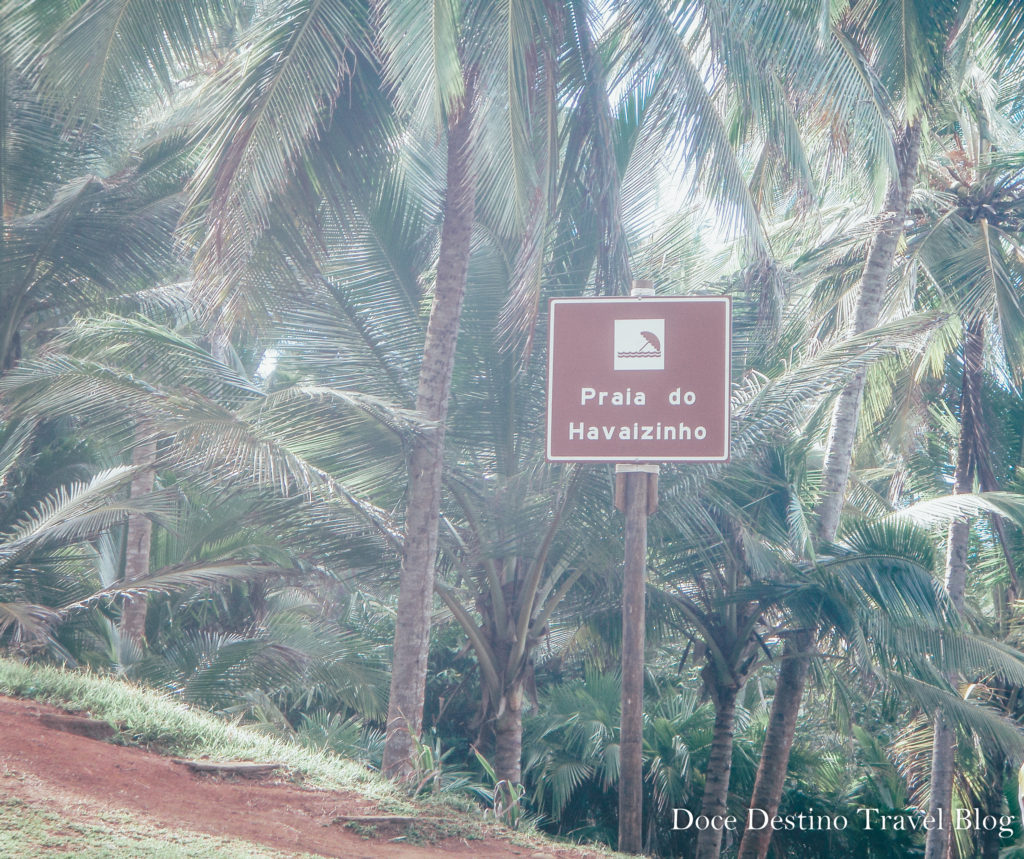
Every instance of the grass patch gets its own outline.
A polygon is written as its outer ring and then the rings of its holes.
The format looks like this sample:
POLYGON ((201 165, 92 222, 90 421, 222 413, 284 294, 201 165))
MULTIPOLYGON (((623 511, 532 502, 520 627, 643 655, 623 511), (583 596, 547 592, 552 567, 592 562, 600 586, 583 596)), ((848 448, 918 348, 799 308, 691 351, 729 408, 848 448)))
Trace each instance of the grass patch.
POLYGON ((287 857, 313 857, 313 854, 282 853, 251 842, 216 837, 177 828, 173 830, 155 825, 150 821, 142 822, 123 812, 105 812, 100 820, 90 821, 71 820, 13 797, 0 796, 0 856, 44 855, 60 859, 117 859, 127 856, 143 856, 165 859, 203 856, 218 859, 283 859, 287 857))

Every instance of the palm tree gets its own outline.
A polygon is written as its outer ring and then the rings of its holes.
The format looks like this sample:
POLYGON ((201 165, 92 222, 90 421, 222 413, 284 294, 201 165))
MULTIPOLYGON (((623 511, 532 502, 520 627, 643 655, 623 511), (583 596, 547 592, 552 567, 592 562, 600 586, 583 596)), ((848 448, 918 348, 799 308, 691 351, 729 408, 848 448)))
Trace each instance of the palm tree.
MULTIPOLYGON (((768 620, 765 616, 771 606, 770 601, 744 599, 741 595, 745 585, 755 578, 756 562, 752 562, 744 547, 751 542, 748 523, 740 524, 723 512, 711 509, 708 516, 717 524, 718 535, 709 534, 706 542, 718 548, 721 557, 716 559, 707 548, 687 563, 681 558, 668 560, 669 565, 692 569, 692 579, 680 584, 670 594, 707 655, 701 675, 705 690, 711 698, 715 715, 700 812, 709 819, 722 819, 726 813, 732 763, 737 703, 746 683, 763 655, 762 642, 768 620)), ((703 857, 719 856, 723 832, 721 828, 699 832, 694 856, 703 857)), ((757 526, 767 531, 770 523, 760 520, 757 526)))
MULTIPOLYGON (((483 731, 494 735, 494 768, 498 779, 514 786, 521 781, 522 713, 525 693, 531 686, 535 650, 543 645, 552 631, 574 621, 562 617, 563 604, 581 583, 606 573, 615 566, 616 550, 606 538, 612 523, 606 476, 543 462, 544 350, 537 348, 522 367, 513 354, 494 354, 493 330, 503 310, 505 294, 471 277, 474 290, 467 307, 459 369, 455 378, 451 454, 444 485, 451 502, 444 507, 450 536, 441 541, 448 574, 435 584, 438 594, 464 632, 481 668, 483 731)), ((500 271, 502 254, 480 261, 490 279, 500 271)))
MULTIPOLYGON (((44 214, 55 227, 84 222, 93 232, 69 235, 80 258, 97 243, 106 259, 95 271, 72 266, 77 256, 54 246, 56 267, 41 254, 32 265, 60 284, 76 283, 76 294, 88 297, 89 276, 108 289, 114 282, 121 293, 167 279, 174 267, 184 268, 191 260, 161 256, 162 269, 151 263, 158 251, 169 250, 183 205, 182 184, 188 179, 188 211, 182 232, 196 247, 192 296, 208 314, 216 311, 219 342, 241 316, 252 315, 255 282, 265 283, 269 270, 267 244, 278 252, 276 275, 294 287, 281 247, 287 247, 293 259, 305 259, 308 239, 297 219, 311 222, 322 197, 308 193, 300 163, 329 176, 324 186, 333 191, 348 173, 330 174, 339 162, 317 149, 345 81, 372 122, 347 123, 348 133, 334 133, 335 143, 377 150, 387 123, 372 62, 367 5, 358 3, 278 2, 251 8, 229 0, 213 0, 177 8, 147 1, 116 6, 90 1, 55 13, 43 3, 28 3, 4 12, 5 42, 19 45, 18 57, 67 129, 88 128, 100 117, 122 134, 126 112, 157 112, 165 130, 142 165, 159 179, 161 169, 175 183, 165 210, 143 196, 137 224, 130 221, 132 180, 151 198, 159 185, 137 168, 115 175, 116 182, 87 182, 63 195, 63 207, 44 214), (123 223, 102 220, 96 191, 114 187, 123 223), (139 271, 121 270, 112 264, 110 236, 123 237, 124 252, 139 271), (167 150, 199 155, 169 162, 167 150), (277 206, 286 209, 286 219, 272 211, 277 206)), ((127 580, 146 576, 150 546, 149 525, 134 517, 128 527, 127 580)), ((15 346, 25 302, 3 290, 5 312, 4 369, 15 346)), ((140 641, 145 623, 145 603, 140 599, 124 606, 124 633, 140 641)), ((140 424, 131 448, 138 463, 152 461, 154 440, 148 427, 140 424)), ((27 273, 16 286, 37 298, 29 307, 46 306, 47 294, 27 273)), ((154 472, 141 468, 132 491, 144 492, 154 472)), ((57 140, 61 125, 49 124, 57 140)), ((5 193, 5 218, 12 209, 5 193)), ((36 227, 41 240, 53 240, 36 227)), ((62 300, 62 313, 73 306, 62 300)))
MULTIPOLYGON (((618 745, 620 682, 614 672, 603 673, 591 666, 578 678, 549 688, 536 713, 527 719, 524 783, 531 788, 531 800, 559 834, 609 843, 614 843, 616 807, 614 787, 618 779, 618 745)), ((657 811, 651 815, 646 850, 652 852, 652 845, 667 846, 666 854, 692 847, 692 839, 680 846, 678 831, 666 837, 664 821, 671 818, 673 808, 691 807, 710 747, 714 709, 685 681, 661 680, 647 709, 644 728, 645 785, 649 806, 657 811)), ((753 744, 750 732, 740 729, 736 744, 752 756, 753 744)), ((748 726, 747 715, 740 706, 738 724, 748 726)))
MULTIPOLYGON (((954 316, 910 369, 914 374, 895 395, 896 405, 889 411, 877 407, 883 396, 873 395, 873 414, 900 414, 902 440, 897 445, 906 461, 929 456, 926 450, 915 451, 904 421, 921 410, 912 404, 933 395, 958 400, 949 414, 959 414, 961 429, 951 444, 958 452, 952 469, 954 492, 972 492, 976 478, 982 490, 996 490, 1000 481, 992 467, 990 422, 983 417, 983 354, 999 354, 999 364, 1019 375, 1020 310, 1019 279, 1015 260, 1006 255, 1017 243, 1016 195, 1019 136, 1010 117, 999 118, 978 84, 966 82, 959 104, 952 104, 936 114, 941 154, 927 163, 929 184, 920 191, 914 226, 908 230, 907 264, 903 273, 906 293, 924 305, 950 308, 954 316), (960 345, 955 386, 944 380, 930 393, 921 394, 921 378, 940 373, 957 341, 960 345), (922 273, 921 286, 914 288, 907 272, 922 273), (985 350, 984 339, 994 333, 994 345, 985 350)), ((931 768, 933 815, 940 807, 947 817, 954 775, 952 730, 940 713, 936 721, 935 759, 931 768)), ((953 520, 948 534, 945 578, 954 603, 963 612, 968 538, 967 519, 953 520)), ((949 832, 931 834, 929 850, 942 856, 949 832)), ((997 516, 991 520, 998 544, 1007 545, 1006 524, 997 516)), ((945 493, 947 482, 936 473, 924 492, 945 493)), ((1017 77, 1009 74, 1002 84, 1008 93, 1018 91, 1017 77)), ((907 476, 907 465, 897 467, 892 493, 907 476)), ((1014 570, 1013 558, 1006 554, 1008 569, 1014 570)), ((916 492, 924 487, 918 478, 916 492)))
MULTIPOLYGON (((577 622, 559 604, 589 574, 607 569, 602 475, 544 466, 536 455, 542 295, 617 292, 647 231, 644 165, 666 140, 692 157, 698 186, 722 204, 758 298, 750 338, 795 347, 787 360, 755 351, 741 372, 735 478, 753 487, 769 468, 753 451, 770 425, 773 445, 823 417, 814 408, 830 386, 846 385, 834 413, 816 541, 807 505, 792 492, 781 510, 735 510, 716 474, 667 478, 665 506, 681 533, 707 544, 688 618, 709 644, 706 680, 720 716, 703 800, 712 811, 728 803, 731 710, 770 630, 786 640, 754 805, 777 808, 800 702, 815 648, 838 647, 819 613, 780 610, 781 596, 743 589, 762 584, 750 547, 764 540, 775 572, 831 557, 866 368, 917 323, 876 330, 908 218, 927 205, 928 226, 908 236, 928 290, 951 295, 980 272, 995 291, 932 301, 963 320, 964 373, 950 372, 945 391, 960 390, 957 489, 988 488, 983 429, 991 421, 979 356, 1020 342, 1016 169, 997 148, 969 168, 950 158, 961 185, 907 202, 922 152, 946 132, 934 110, 933 71, 969 39, 955 3, 905 4, 900 31, 888 3, 865 0, 820 17, 809 2, 614 3, 607 17, 585 2, 507 7, 338 4, 305 0, 270 1, 228 24, 239 3, 195 3, 177 16, 166 4, 82 2, 51 16, 38 0, 3 13, 11 40, 44 48, 8 54, 2 70, 4 123, 27 131, 5 137, 0 169, 4 264, 0 280, 4 372, 50 335, 48 327, 107 295, 135 294, 192 267, 204 333, 173 332, 129 318, 79 326, 80 340, 8 374, 3 389, 39 413, 99 416, 103 396, 122 403, 113 436, 139 466, 127 505, 151 494, 142 482, 153 463, 207 487, 216 478, 310 500, 301 511, 352 548, 372 544, 378 560, 404 557, 386 770, 404 773, 423 718, 422 682, 434 590, 473 645, 483 678, 501 778, 520 779, 522 705, 537 643, 577 622), (765 224, 800 211, 836 176, 811 156, 864 130, 877 174, 889 183, 885 218, 862 225, 855 271, 834 295, 857 295, 853 343, 845 350, 831 339, 843 323, 838 297, 815 333, 830 344, 818 362, 802 358, 805 339, 782 318, 796 275, 774 260, 784 241, 765 224), (126 135, 124 122, 107 123, 127 101, 158 113, 166 135, 107 166, 77 141, 126 135), (238 368, 270 344, 279 354, 277 384, 268 386, 238 368), (129 230, 101 266, 92 220, 129 230), (188 204, 179 233, 197 254, 174 258, 171 227, 188 204), (97 60, 105 71, 75 93, 65 84, 97 60), (385 511, 402 508, 402 444, 410 469, 404 524, 385 511), (716 516, 693 525, 694 497, 707 499, 716 516), (56 154, 35 160, 17 147, 29 138, 56 154), (54 104, 63 126, 37 122, 42 104, 54 104), (799 369, 785 378, 777 371, 788 359, 799 369), (153 38, 132 46, 137 29, 153 38)), ((269 656, 312 630, 282 599, 271 614, 304 631, 245 640, 237 611, 221 614, 229 638, 182 643, 180 682, 189 685, 188 659, 246 652, 237 676, 260 682, 258 665, 280 680, 269 656)), ((146 562, 163 569, 145 517, 132 513, 126 523, 138 596, 148 592, 146 562)), ((1002 59, 1019 50, 1001 35, 1018 25, 996 3, 982 3, 962 20, 998 33, 987 46, 1002 59)), ((961 587, 965 526, 957 522, 949 538, 951 591, 961 587)), ((146 627, 135 601, 123 610, 126 633, 146 627)), ((700 839, 701 856, 719 852, 710 834, 700 839)), ((744 842, 745 855, 762 855, 766 842, 744 842)))
POLYGON ((473 123, 475 71, 465 75, 463 92, 457 103, 450 105, 447 123, 447 161, 445 201, 433 301, 425 340, 415 407, 431 426, 415 438, 410 453, 401 582, 398 599, 398 620, 394 644, 387 737, 382 768, 388 775, 405 776, 412 770, 414 746, 421 729, 434 580, 445 429, 461 309, 465 293, 476 202, 476 175, 472 168, 471 128, 473 123))
MULTIPOLYGON (((168 689, 191 703, 256 720, 287 734, 319 710, 342 722, 354 717, 370 723, 383 718, 387 680, 384 636, 360 623, 358 600, 351 600, 350 584, 336 579, 355 558, 350 546, 346 554, 336 550, 330 533, 315 526, 305 505, 268 498, 266 493, 198 490, 189 480, 177 483, 185 495, 174 532, 159 530, 154 541, 153 566, 170 569, 228 558, 274 558, 283 572, 275 576, 261 575, 203 591, 191 589, 152 600, 147 653, 133 661, 122 661, 118 669, 135 681, 168 689)), ((366 559, 372 566, 373 552, 366 559)))
MULTIPOLYGON (((667 16, 658 4, 616 3, 606 41, 620 46, 609 68, 604 64, 592 21, 598 15, 588 3, 570 2, 562 6, 514 10, 495 40, 502 50, 477 54, 475 45, 463 44, 466 23, 476 17, 467 7, 462 21, 451 20, 446 6, 438 26, 427 27, 427 12, 398 4, 384 8, 382 31, 386 43, 385 76, 396 84, 400 108, 416 104, 421 112, 447 117, 449 137, 459 129, 453 122, 473 106, 464 99, 478 90, 483 104, 502 104, 502 114, 494 124, 481 115, 481 138, 493 129, 508 129, 512 209, 493 206, 502 184, 491 182, 477 221, 507 236, 506 221, 515 224, 519 243, 513 291, 504 322, 513 340, 530 349, 537 315, 541 265, 545 247, 545 226, 558 203, 554 243, 565 255, 551 264, 551 278, 563 288, 594 268, 594 291, 599 294, 623 291, 629 281, 621 176, 626 176, 634 153, 649 153, 664 145, 710 164, 710 170, 696 173, 712 198, 734 223, 744 225, 755 254, 765 256, 759 218, 718 111, 719 94, 710 92, 694 61, 704 30, 694 31, 686 17, 667 16), (622 110, 638 115, 630 134, 616 135, 609 94, 614 82, 627 93, 622 110), (554 118, 561 104, 566 103, 565 149, 559 147, 554 118), (486 87, 495 79, 502 85, 497 98, 486 87), (563 93, 559 64, 570 73, 563 93), (557 202, 550 192, 561 169, 557 202), (428 63, 422 59, 426 44, 434 46, 428 63), (503 69, 491 69, 494 57, 502 58, 503 69), (591 245, 588 237, 595 233, 601 241, 591 245)), ((416 728, 422 709, 421 680, 425 665, 425 647, 433 549, 441 455, 413 450, 408 515, 423 509, 422 546, 419 527, 407 522, 404 569, 410 596, 399 599, 425 616, 397 634, 390 720, 416 728), (420 503, 419 475, 432 482, 430 506, 420 503)), ((457 298, 453 290, 452 311, 441 314, 442 282, 440 267, 432 312, 451 339, 444 361, 439 347, 438 366, 446 367, 453 355, 457 298)), ((491 162, 506 145, 488 136, 476 155, 491 162)), ((426 359, 434 350, 429 331, 420 380, 443 379, 426 359)), ((409 741, 394 739, 395 753, 386 755, 386 767, 409 755, 409 741)), ((651 174, 635 173, 638 200, 646 199, 651 174)), ((469 168, 453 161, 453 147, 448 141, 448 190, 453 192, 453 170, 469 168)), ((447 389, 437 388, 429 403, 439 403, 447 397, 447 389)), ((429 412, 442 434, 444 411, 429 412)), ((779 125, 768 124, 774 136, 783 133, 779 125)), ((504 179, 509 167, 502 167, 495 178, 504 179)), ((447 248, 442 230, 441 254, 447 248)))
POLYGON ((601 175, 605 206, 599 218, 604 224, 616 223, 619 179, 611 147, 605 74, 588 25, 592 10, 588 3, 534 4, 502 10, 496 15, 472 4, 457 10, 444 4, 439 18, 422 4, 395 2, 383 6, 381 20, 385 78, 394 85, 398 110, 415 134, 442 132, 446 139, 445 193, 433 299, 420 370, 416 407, 433 426, 416 438, 411 449, 403 560, 384 769, 392 774, 409 772, 414 738, 420 731, 441 494, 445 427, 474 222, 519 246, 507 328, 530 336, 537 315, 540 273, 561 159, 557 118, 564 99, 562 65, 584 71, 567 79, 580 87, 583 121, 576 120, 571 152, 588 148, 601 175))
MULTIPOLYGON (((968 98, 968 113, 952 137, 947 166, 937 178, 951 180, 951 193, 938 212, 934 226, 927 226, 918 250, 924 270, 954 308, 962 322, 961 371, 958 408, 960 436, 956 452, 953 492, 972 493, 976 480, 984 492, 998 489, 998 480, 992 464, 989 420, 985 417, 983 399, 986 331, 998 331, 994 348, 1017 378, 1024 367, 1019 343, 1024 332, 1024 313, 1021 309, 1024 280, 1015 254, 1020 252, 1021 233, 1016 189, 1020 181, 1019 156, 1005 152, 1004 145, 1019 145, 1019 135, 1008 141, 992 128, 993 118, 976 89, 968 98)), ((936 717, 930 812, 949 814, 953 781, 955 736, 941 713, 936 717)), ((968 520, 958 519, 950 523, 944 584, 957 610, 964 611, 969 533, 968 520)), ((929 856, 945 856, 949 832, 929 837, 929 856)), ((1005 528, 997 518, 996 527, 1000 542, 1006 543, 1005 528)))
MULTIPOLYGON (((225 48, 213 39, 223 4, 201 4, 186 26, 172 26, 155 38, 156 50, 138 46, 122 57, 116 37, 132 23, 87 2, 54 37, 52 56, 60 56, 61 71, 72 73, 97 60, 116 71, 114 84, 146 83, 144 70, 156 67, 159 83, 169 79, 167 57, 214 67, 184 113, 189 128, 207 145, 190 184, 191 222, 206 229, 195 237, 198 293, 228 328, 260 303, 258 270, 261 242, 273 232, 267 210, 278 204, 290 206, 316 228, 319 197, 306 180, 307 172, 317 175, 328 198, 343 210, 361 158, 332 159, 328 143, 317 140, 328 127, 351 147, 348 156, 387 152, 390 134, 442 134, 447 152, 440 243, 416 405, 431 425, 412 440, 400 604, 402 635, 396 637, 386 771, 406 773, 410 766, 412 743, 420 728, 436 538, 445 416, 476 204, 475 183, 482 167, 472 129, 481 104, 497 118, 510 103, 513 176, 503 175, 505 163, 496 163, 499 181, 487 198, 499 213, 514 199, 521 219, 538 171, 529 156, 532 130, 548 108, 554 91, 530 89, 537 69, 550 75, 550 56, 536 57, 532 47, 537 30, 548 26, 543 15, 518 17, 493 33, 506 46, 504 55, 493 51, 495 41, 467 39, 466 28, 488 19, 468 8, 459 19, 453 6, 431 9, 418 4, 385 4, 372 17, 369 4, 284 0, 261 8, 225 48), (395 101, 398 123, 382 99, 373 44, 381 45, 383 78, 395 101), (96 23, 110 38, 101 45, 88 40, 89 27, 96 23), (347 86, 358 109, 347 109, 338 96, 347 86), (489 98, 503 88, 513 96, 489 98)), ((300 227, 282 239, 294 258, 312 258, 300 227)), ((554 139, 554 124, 539 136, 554 139)))
MULTIPOLYGON (((563 10, 516 10, 492 40, 465 40, 465 25, 489 19, 466 10, 462 20, 447 6, 436 16, 413 4, 384 6, 375 20, 361 4, 338 5, 298 0, 265 5, 243 22, 231 3, 197 3, 180 19, 169 20, 165 9, 136 3, 124 14, 90 1, 48 30, 37 2, 11 20, 36 31, 45 46, 43 76, 54 84, 85 74, 90 64, 103 69, 78 96, 63 98, 68 124, 82 123, 128 98, 155 92, 183 106, 181 125, 205 146, 190 185, 190 224, 205 224, 206 234, 195 238, 197 285, 228 326, 259 304, 253 270, 267 259, 258 250, 278 220, 267 211, 289 205, 313 224, 316 201, 298 165, 306 166, 344 206, 352 177, 341 159, 324 155, 336 141, 317 140, 328 127, 349 146, 349 153, 384 150, 384 140, 400 126, 417 134, 428 128, 449 137, 447 187, 435 291, 436 322, 430 324, 421 372, 421 410, 440 426, 413 441, 408 534, 403 551, 413 586, 401 597, 404 628, 419 633, 397 639, 393 719, 400 728, 407 712, 415 732, 422 707, 420 689, 434 549, 443 419, 473 210, 472 180, 482 168, 502 180, 488 185, 487 203, 496 224, 519 223, 527 226, 519 302, 535 308, 537 254, 557 166, 552 154, 557 125, 550 120, 559 101, 556 45, 571 46, 570 63, 579 67, 580 117, 571 140, 571 169, 596 181, 597 218, 610 250, 598 252, 600 290, 613 291, 626 266, 617 211, 617 163, 610 134, 605 79, 585 4, 570 4, 563 10), (384 49, 384 77, 396 97, 397 123, 382 110, 368 36, 376 26, 384 49), (474 89, 506 95, 481 99, 489 165, 469 157, 474 89), (343 84, 349 88, 365 122, 352 123, 338 96, 343 84), (182 87, 189 74, 199 74, 200 86, 182 87), (132 40, 140 31, 150 34, 143 45, 132 40), (493 157, 508 148, 510 158, 493 157)), ((708 113, 706 97, 693 116, 718 154, 730 151, 718 117, 708 113)), ((669 77, 662 74, 660 93, 672 93, 669 77)), ((296 235, 274 238, 294 250, 296 235)), ((672 114, 671 96, 660 107, 662 117, 672 114)))

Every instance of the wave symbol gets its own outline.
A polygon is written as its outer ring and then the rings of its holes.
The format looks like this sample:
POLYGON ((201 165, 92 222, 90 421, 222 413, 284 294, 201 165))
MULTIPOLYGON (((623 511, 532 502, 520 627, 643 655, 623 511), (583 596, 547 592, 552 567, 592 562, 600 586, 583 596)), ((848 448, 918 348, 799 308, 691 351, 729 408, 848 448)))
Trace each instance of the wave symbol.
POLYGON ((658 336, 651 332, 643 329, 640 333, 645 342, 641 346, 639 350, 630 352, 622 351, 617 353, 618 358, 630 358, 649 357, 656 358, 661 357, 661 344, 658 336))

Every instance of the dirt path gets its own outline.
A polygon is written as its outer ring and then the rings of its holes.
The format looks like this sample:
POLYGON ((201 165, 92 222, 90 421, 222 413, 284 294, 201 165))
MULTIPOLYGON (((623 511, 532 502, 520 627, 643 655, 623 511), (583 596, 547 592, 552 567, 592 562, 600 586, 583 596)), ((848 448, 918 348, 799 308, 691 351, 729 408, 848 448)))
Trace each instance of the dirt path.
MULTIPOLYGON (((279 780, 226 779, 192 774, 187 768, 155 753, 81 737, 41 724, 40 714, 62 712, 35 702, 0 697, 0 775, 0 793, 55 811, 68 820, 94 820, 117 809, 168 827, 251 841, 284 852, 302 852, 355 859, 426 859, 430 857, 552 857, 580 859, 581 853, 555 849, 543 852, 497 839, 468 840, 449 838, 422 845, 395 842, 390 839, 408 834, 409 823, 375 823, 358 833, 342 825, 336 819, 361 815, 387 815, 360 795, 304 788, 279 780)), ((417 829, 429 831, 431 822, 425 820, 417 829)))

